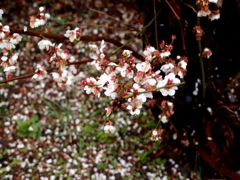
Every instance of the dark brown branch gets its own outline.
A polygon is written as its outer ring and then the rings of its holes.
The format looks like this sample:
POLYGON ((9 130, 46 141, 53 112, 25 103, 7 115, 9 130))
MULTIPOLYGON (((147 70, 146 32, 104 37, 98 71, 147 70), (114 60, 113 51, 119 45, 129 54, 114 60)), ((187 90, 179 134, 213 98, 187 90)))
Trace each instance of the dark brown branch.
POLYGON ((212 168, 220 173, 220 174, 225 175, 231 178, 232 179, 240 179, 240 175, 236 173, 230 169, 229 169, 226 167, 218 163, 218 161, 217 161, 208 154, 200 145, 195 145, 194 143, 194 147, 195 147, 197 151, 201 156, 212 168))
MULTIPOLYGON (((31 30, 24 31, 23 29, 10 28, 10 32, 13 33, 17 33, 30 36, 37 36, 37 37, 53 39, 57 41, 61 41, 66 40, 68 39, 63 35, 54 34, 50 33, 43 32, 39 32, 31 30)), ((106 36, 100 36, 92 35, 90 36, 81 36, 81 41, 89 42, 92 41, 99 41, 103 40, 107 42, 111 43, 119 47, 124 45, 118 41, 114 39, 112 39, 106 36)), ((129 46, 125 46, 125 49, 127 49, 133 52, 132 55, 138 59, 140 60, 144 60, 143 56, 141 55, 130 47, 129 46)))

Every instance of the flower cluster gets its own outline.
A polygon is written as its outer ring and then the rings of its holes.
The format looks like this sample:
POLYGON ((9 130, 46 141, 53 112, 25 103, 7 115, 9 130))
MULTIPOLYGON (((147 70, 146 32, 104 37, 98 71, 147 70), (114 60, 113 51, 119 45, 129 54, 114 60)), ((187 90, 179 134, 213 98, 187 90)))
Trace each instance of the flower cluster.
POLYGON ((30 20, 30 27, 33 28, 34 28, 45 25, 47 20, 48 19, 50 18, 50 14, 46 13, 45 8, 43 7, 39 7, 39 12, 37 16, 39 16, 39 18, 37 18, 37 17, 33 15, 29 16, 30 20))
POLYGON ((212 3, 217 4, 218 2, 218 0, 197 0, 197 5, 198 3, 200 7, 198 12, 197 15, 199 17, 204 17, 208 16, 211 21, 216 20, 220 18, 220 11, 219 9, 215 10, 210 10, 209 8, 209 4, 212 3))
POLYGON ((163 132, 163 129, 157 129, 159 130, 155 129, 153 130, 152 130, 150 134, 150 138, 152 141, 156 141, 161 140, 161 136, 163 132))
POLYGON ((0 23, 0 49, 2 53, 1 62, 0 66, 4 68, 4 72, 6 72, 6 75, 7 79, 11 78, 11 73, 15 71, 17 68, 17 58, 18 60, 19 53, 14 53, 13 49, 15 49, 16 45, 21 41, 22 37, 22 36, 17 33, 11 34, 10 33, 10 27, 7 25, 3 26, 1 22, 0 23))
MULTIPOLYGON (((115 101, 119 97, 126 100, 122 103, 131 115, 138 115, 144 103, 149 99, 153 98, 152 92, 160 91, 163 96, 173 96, 178 88, 177 86, 181 83, 180 79, 186 74, 186 69, 187 61, 186 57, 181 57, 179 56, 177 62, 169 57, 172 49, 172 45, 166 45, 164 41, 160 46, 162 51, 157 50, 153 47, 147 46, 143 53, 145 61, 136 63, 134 59, 130 56, 132 52, 128 50, 124 50, 118 64, 105 59, 105 55, 103 51, 105 45, 103 40, 100 47, 93 45, 89 46, 95 51, 95 55, 90 55, 94 59, 93 63, 97 69, 105 71, 99 78, 90 77, 82 81, 82 84, 87 94, 94 94, 96 97, 100 97, 102 92, 103 92, 105 96, 109 97, 115 101), (155 71, 153 65, 157 63, 162 64, 161 68, 155 71)), ((110 107, 106 108, 108 117, 114 108, 111 105, 110 107)))
POLYGON ((196 33, 196 40, 200 40, 204 33, 200 25, 196 25, 193 29, 196 33))
MULTIPOLYGON (((44 39, 38 42, 39 49, 44 50, 42 51, 47 51, 47 58, 48 62, 53 64, 57 67, 59 68, 59 72, 53 72, 52 75, 54 81, 61 85, 68 83, 72 80, 72 78, 69 71, 66 70, 66 66, 69 62, 73 62, 75 61, 75 57, 71 55, 67 49, 62 49, 62 45, 61 43, 57 45, 46 39, 44 39)), ((37 80, 41 80, 46 77, 47 73, 44 67, 40 65, 37 65, 37 68, 33 77, 32 78, 37 80)))
POLYGON ((173 107, 173 103, 166 100, 163 100, 161 104, 161 108, 162 112, 159 116, 159 118, 162 122, 163 123, 167 123, 169 118, 171 117, 174 112, 173 109, 174 105, 173 107))

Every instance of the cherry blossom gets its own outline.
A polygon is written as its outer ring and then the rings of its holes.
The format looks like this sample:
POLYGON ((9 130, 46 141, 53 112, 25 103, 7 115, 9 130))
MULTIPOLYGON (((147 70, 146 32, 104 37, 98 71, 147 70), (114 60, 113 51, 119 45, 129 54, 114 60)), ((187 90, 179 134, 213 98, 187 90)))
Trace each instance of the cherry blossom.
POLYGON ((146 90, 140 87, 138 84, 134 83, 133 86, 133 87, 130 91, 134 93, 135 95, 136 93, 136 97, 139 101, 144 102, 148 101, 147 100, 147 98, 153 98, 152 93, 153 92, 145 92, 146 90))
POLYGON ((122 54, 123 56, 127 58, 131 56, 130 55, 132 54, 132 51, 128 50, 124 50, 122 54))
POLYGON ((172 72, 174 67, 175 67, 172 63, 168 63, 163 65, 162 65, 161 69, 164 73, 168 73, 172 72))
POLYGON ((151 71, 151 65, 149 61, 145 61, 145 62, 140 63, 136 65, 136 68, 137 70, 145 73, 149 71, 150 69, 151 71))
POLYGON ((154 52, 157 50, 155 48, 151 46, 147 46, 143 52, 143 54, 146 60, 150 61, 155 57, 154 54, 154 52))
POLYGON ((19 53, 15 53, 14 55, 10 56, 8 60, 10 65, 15 65, 17 62, 17 58, 18 60, 19 53))
POLYGON ((77 27, 73 30, 67 30, 65 34, 63 35, 68 38, 69 38, 70 42, 73 42, 75 40, 80 40, 81 35, 82 31, 80 28, 77 27))
MULTIPOLYGON (((163 84, 168 85, 181 83, 179 82, 181 81, 177 78, 176 78, 174 73, 169 73, 171 74, 166 75, 163 81, 166 82, 163 84)), ((171 86, 173 87, 169 87, 160 89, 160 93, 161 92, 163 96, 168 96, 166 95, 173 96, 178 88, 177 86, 171 86)))
POLYGON ((4 68, 4 72, 8 72, 9 73, 13 72, 18 68, 15 66, 6 66, 8 67, 4 68))
POLYGON ((87 94, 93 93, 95 96, 100 97, 100 91, 99 86, 98 88, 96 82, 97 82, 95 78, 91 77, 90 78, 86 78, 88 79, 82 81, 82 85, 84 86, 84 90, 85 90, 87 94))
POLYGON ((47 76, 47 72, 43 66, 39 64, 37 66, 37 70, 36 68, 35 73, 32 78, 33 79, 38 80, 39 81, 43 79, 47 76))
POLYGON ((48 51, 50 48, 51 47, 55 45, 50 41, 48 40, 41 40, 38 44, 39 48, 42 50, 46 49, 48 51))
POLYGON ((131 115, 138 115, 140 114, 140 110, 142 107, 143 102, 142 101, 137 99, 138 98, 129 98, 128 101, 129 104, 127 105, 126 109, 128 109, 131 115))

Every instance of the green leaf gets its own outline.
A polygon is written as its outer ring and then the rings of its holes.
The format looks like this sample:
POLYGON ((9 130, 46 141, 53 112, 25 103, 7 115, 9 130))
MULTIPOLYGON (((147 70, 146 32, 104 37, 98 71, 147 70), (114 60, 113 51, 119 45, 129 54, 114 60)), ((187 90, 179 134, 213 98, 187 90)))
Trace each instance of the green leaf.
POLYGON ((19 131, 17 132, 17 136, 22 138, 26 138, 28 133, 27 132, 19 131))
POLYGON ((30 125, 30 122, 28 121, 17 121, 17 125, 18 129, 19 132, 23 132, 27 133, 28 129, 30 125))
POLYGON ((36 123, 39 119, 38 115, 33 115, 30 120, 32 123, 36 123))

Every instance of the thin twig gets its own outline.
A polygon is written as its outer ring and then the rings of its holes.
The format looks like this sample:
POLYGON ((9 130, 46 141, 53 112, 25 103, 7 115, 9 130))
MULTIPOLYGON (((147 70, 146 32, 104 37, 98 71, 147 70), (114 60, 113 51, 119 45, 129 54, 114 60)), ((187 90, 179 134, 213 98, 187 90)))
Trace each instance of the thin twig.
POLYGON ((183 30, 182 26, 181 19, 175 11, 171 5, 168 1, 169 0, 165 0, 168 5, 178 20, 179 22, 181 33, 182 39, 182 43, 183 49, 187 55, 187 52, 185 42, 183 30))
MULTIPOLYGON (((205 99, 206 89, 205 75, 204 64, 202 54, 202 47, 201 38, 200 38, 196 40, 198 41, 199 54, 201 56, 199 57, 201 69, 202 81, 202 92, 203 90, 202 95, 203 99, 205 99)), ((197 17, 197 23, 200 27, 200 17, 197 17)))
POLYGON ((88 6, 85 6, 92 11, 96 12, 100 14, 102 14, 117 22, 121 24, 123 24, 128 27, 136 31, 139 31, 137 28, 133 27, 128 24, 127 24, 122 21, 118 20, 112 16, 110 16, 110 15, 106 13, 92 8, 88 6))
POLYGON ((194 7, 186 3, 183 3, 183 5, 185 5, 192 9, 197 15, 197 12, 194 8, 194 7))
MULTIPOLYGON (((143 33, 146 29, 147 28, 150 26, 159 14, 161 11, 161 9, 160 9, 154 18, 145 26, 144 26, 142 30, 135 35, 137 37, 138 36, 143 33)), ((136 38, 134 37, 130 39, 125 43, 121 46, 115 50, 115 51, 112 55, 116 53, 121 49, 124 47, 125 47, 132 41, 134 40, 132 39, 136 38)), ((143 60, 142 58, 141 60, 143 60)))
MULTIPOLYGON (((157 50, 159 50, 158 34, 158 30, 157 26, 158 28, 157 23, 157 18, 155 18, 154 23, 155 21, 155 37, 157 50)), ((156 3, 155 0, 153 0, 154 10, 154 17, 156 17, 156 3)))

